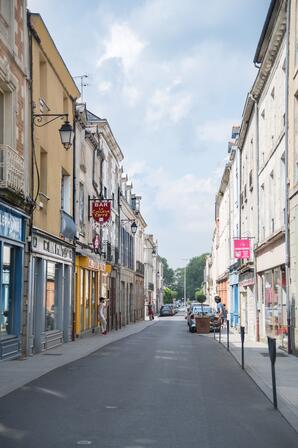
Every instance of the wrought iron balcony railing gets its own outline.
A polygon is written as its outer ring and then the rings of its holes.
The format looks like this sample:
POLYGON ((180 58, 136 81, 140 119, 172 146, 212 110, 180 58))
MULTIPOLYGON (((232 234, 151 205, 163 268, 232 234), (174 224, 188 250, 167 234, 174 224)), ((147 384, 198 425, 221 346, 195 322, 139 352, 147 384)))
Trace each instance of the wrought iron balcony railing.
POLYGON ((9 146, 1 144, 0 147, 0 188, 4 189, 8 189, 16 193, 20 194, 24 194, 24 160, 22 156, 15 150, 9 146))
POLYGON ((144 275, 144 264, 141 262, 137 260, 136 263, 136 272, 139 274, 144 275))

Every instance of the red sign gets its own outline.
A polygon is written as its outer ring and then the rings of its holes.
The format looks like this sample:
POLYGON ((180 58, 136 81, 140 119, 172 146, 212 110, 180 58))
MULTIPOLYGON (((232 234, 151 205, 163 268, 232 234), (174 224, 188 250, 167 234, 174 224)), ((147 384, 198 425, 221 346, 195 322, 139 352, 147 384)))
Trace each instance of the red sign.
POLYGON ((249 259, 250 257, 250 240, 248 239, 235 239, 234 242, 234 258, 239 259, 249 259))
POLYGON ((107 222, 110 218, 111 214, 111 202, 106 200, 100 200, 96 201, 92 201, 92 216, 95 221, 101 224, 103 224, 107 222))
POLYGON ((95 253, 99 253, 100 252, 101 244, 100 238, 98 234, 97 233, 93 239, 93 248, 95 253))

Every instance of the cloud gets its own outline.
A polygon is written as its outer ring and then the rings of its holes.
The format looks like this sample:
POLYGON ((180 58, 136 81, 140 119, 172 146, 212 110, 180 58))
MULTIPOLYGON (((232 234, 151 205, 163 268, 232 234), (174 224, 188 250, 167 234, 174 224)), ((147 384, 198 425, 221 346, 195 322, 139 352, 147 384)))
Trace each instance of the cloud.
POLYGON ((175 92, 175 87, 181 83, 176 80, 169 86, 162 89, 162 88, 157 89, 153 92, 146 111, 146 120, 149 125, 164 126, 169 121, 175 124, 181 119, 187 116, 191 106, 191 94, 184 92, 175 92))
POLYGON ((104 41, 104 50, 103 54, 99 59, 97 63, 98 67, 102 66, 105 62, 114 59, 120 59, 121 61, 124 72, 127 73, 134 65, 145 46, 145 44, 131 28, 127 23, 114 23, 111 27, 109 38, 104 41))
POLYGON ((104 94, 110 91, 112 87, 112 83, 108 81, 103 81, 101 82, 100 82, 98 86, 98 91, 99 89, 100 93, 104 94))
POLYGON ((231 119, 224 119, 212 120, 204 122, 196 127, 196 135, 199 141, 214 143, 218 143, 227 142, 231 138, 231 134, 232 126, 238 124, 239 120, 229 118, 231 119))

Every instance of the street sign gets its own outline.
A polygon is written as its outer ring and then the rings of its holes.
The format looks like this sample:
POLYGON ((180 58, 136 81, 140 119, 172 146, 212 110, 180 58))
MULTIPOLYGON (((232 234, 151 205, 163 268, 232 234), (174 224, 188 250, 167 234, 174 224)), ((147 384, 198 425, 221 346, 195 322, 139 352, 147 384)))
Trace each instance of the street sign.
POLYGON ((94 252, 98 254, 100 252, 101 244, 100 237, 97 233, 93 239, 93 246, 94 252))
POLYGON ((249 259, 250 257, 250 239, 235 239, 234 242, 234 258, 239 259, 249 259))
POLYGON ((110 220, 111 214, 111 202, 108 200, 94 200, 92 203, 92 216, 95 221, 101 224, 103 224, 110 220))

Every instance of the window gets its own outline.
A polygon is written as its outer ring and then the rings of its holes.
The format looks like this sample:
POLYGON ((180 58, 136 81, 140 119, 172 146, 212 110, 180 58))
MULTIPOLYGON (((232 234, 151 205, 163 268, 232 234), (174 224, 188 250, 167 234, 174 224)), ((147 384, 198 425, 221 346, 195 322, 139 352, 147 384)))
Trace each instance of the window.
MULTIPOLYGON (((47 98, 47 64, 42 54, 40 54, 39 68, 40 76, 40 97, 43 101, 43 103, 46 102, 47 98)), ((46 112, 44 109, 42 103, 41 106, 41 112, 46 112)), ((46 106, 45 103, 44 106, 46 106)))
POLYGON ((264 120, 265 118, 265 109, 263 109, 263 111, 261 112, 261 116, 264 120))
POLYGON ((107 189, 108 188, 104 187, 104 198, 107 199, 107 189))
POLYGON ((249 188, 251 192, 253 189, 253 175, 252 170, 250 170, 249 175, 249 188))
POLYGON ((14 330, 13 328, 14 308, 14 300, 15 270, 15 251, 13 247, 5 244, 3 247, 3 255, 2 278, 2 292, 0 300, 0 337, 7 335, 12 334, 14 330))
POLYGON ((274 86, 271 92, 271 97, 274 101, 275 95, 275 89, 274 86))
POLYGON ((3 144, 4 142, 4 95, 0 90, 0 144, 3 144))
POLYGON ((11 25, 12 21, 11 19, 13 2, 10 0, 0 0, 0 15, 2 20, 1 21, 1 34, 3 34, 7 40, 11 43, 12 39, 11 25))
POLYGON ((46 284, 45 307, 45 331, 51 331, 57 329, 57 305, 56 282, 56 264, 52 262, 47 261, 46 274, 46 284))
POLYGON ((298 1, 296 1, 296 23, 295 40, 296 50, 295 54, 296 58, 296 66, 298 63, 298 1))
POLYGON ((63 113, 65 114, 69 114, 69 109, 68 98, 66 94, 64 94, 63 99, 63 113))
POLYGON ((40 148, 40 192, 44 193, 46 196, 47 192, 47 152, 42 148, 40 148))
POLYGON ((84 223, 84 184, 82 183, 80 183, 79 188, 79 218, 80 230, 83 231, 84 223))
POLYGON ((65 211, 66 213, 71 214, 71 180, 69 175, 63 170, 62 172, 61 185, 61 209, 65 211))

